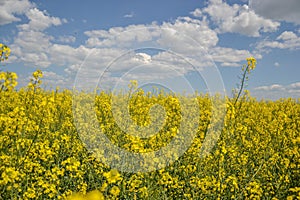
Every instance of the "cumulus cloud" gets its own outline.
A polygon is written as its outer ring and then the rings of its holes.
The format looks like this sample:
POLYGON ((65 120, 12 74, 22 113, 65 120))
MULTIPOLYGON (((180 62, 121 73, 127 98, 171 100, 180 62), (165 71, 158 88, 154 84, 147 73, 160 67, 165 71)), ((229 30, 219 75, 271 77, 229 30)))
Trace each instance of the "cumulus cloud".
MULTIPOLYGON (((83 83, 90 87, 95 85, 100 77, 111 84, 120 81, 120 77, 125 76, 129 78, 142 80, 161 79, 185 75, 194 70, 202 70, 213 65, 213 61, 221 63, 221 66, 240 66, 239 62, 252 54, 248 50, 227 48, 218 46, 219 39, 218 34, 224 32, 243 32, 255 37, 261 31, 271 31, 277 27, 272 26, 271 20, 267 21, 262 18, 257 19, 251 13, 246 6, 230 5, 214 0, 205 9, 197 9, 190 14, 199 18, 179 17, 173 21, 158 23, 132 25, 121 27, 113 27, 107 30, 89 30, 84 33, 87 38, 85 42, 78 46, 68 43, 75 43, 76 37, 65 35, 53 37, 47 33, 47 28, 63 25, 68 20, 53 16, 36 8, 31 8, 24 12, 29 22, 17 26, 18 32, 11 47, 15 49, 13 53, 17 61, 30 65, 47 68, 45 78, 50 81, 58 83, 70 84, 70 77, 75 77, 77 72, 80 76, 76 78, 77 83, 83 83), (65 77, 50 71, 51 66, 64 67, 65 77), (146 46, 160 50, 151 54, 139 49, 146 46), (218 29, 211 29, 209 22, 210 18, 218 25, 218 29), (248 28, 254 28, 254 32, 247 32, 248 28), (226 31, 226 23, 230 25, 226 31), (228 16, 230 20, 226 21, 228 16)), ((290 35, 284 34, 279 40, 286 39, 290 35)))
POLYGON ((193 11, 189 13, 195 17, 202 17, 203 15, 203 11, 202 13, 201 9, 198 8, 193 11))
POLYGON ((132 25, 125 27, 114 27, 107 30, 100 30, 86 31, 85 34, 89 37, 86 43, 87 46, 100 48, 107 47, 116 47, 120 48, 129 47, 134 47, 135 43, 144 44, 150 44, 159 47, 159 46, 168 49, 170 48, 175 51, 186 54, 197 51, 200 48, 208 49, 209 48, 216 45, 218 41, 218 37, 216 32, 210 29, 206 21, 202 20, 192 19, 188 17, 179 17, 174 23, 164 22, 161 26, 154 23, 147 25, 132 25))
POLYGON ((275 40, 264 40, 258 43, 257 48, 261 50, 265 50, 271 48, 287 49, 292 50, 296 50, 300 48, 300 38, 296 33, 289 31, 285 31, 279 35, 275 40))
POLYGON ((276 91, 280 90, 281 91, 285 89, 284 86, 277 84, 273 84, 269 86, 260 86, 255 88, 255 90, 269 91, 271 90, 275 91, 276 89, 276 91))
POLYGON ((27 65, 32 65, 40 67, 47 67, 51 65, 51 60, 49 57, 49 49, 51 48, 52 44, 53 37, 46 34, 44 30, 52 26, 57 26, 67 21, 56 17, 49 16, 45 11, 41 11, 36 8, 28 9, 25 14, 29 21, 28 23, 19 25, 17 26, 19 30, 14 42, 10 47, 14 49, 13 53, 17 60, 24 62, 27 65))
POLYGON ((110 47, 117 47, 122 48, 130 46, 137 42, 144 42, 152 40, 153 38, 159 34, 159 33, 154 32, 157 30, 157 26, 155 23, 148 25, 130 25, 126 27, 113 27, 108 30, 95 30, 87 31, 86 30, 85 35, 89 37, 87 41, 86 40, 86 45, 89 47, 95 47, 99 48, 110 47))
POLYGON ((143 63, 147 64, 151 62, 151 56, 145 53, 136 53, 135 57, 134 58, 135 60, 140 61, 143 63))
POLYGON ((33 31, 20 31, 15 39, 14 44, 10 45, 13 50, 14 48, 13 55, 17 57, 18 60, 25 63, 25 65, 32 65, 36 66, 45 67, 49 66, 51 64, 48 58, 47 52, 51 44, 50 40, 53 38, 41 32, 33 31))
MULTIPOLYGON (((61 19, 52 17, 41 11, 35 9, 27 16, 30 20, 28 24, 20 25, 20 30, 15 40, 14 49, 16 49, 15 53, 22 62, 35 65, 41 67, 48 67, 52 64, 65 67, 66 76, 75 76, 78 71, 80 78, 76 79, 77 83, 84 83, 86 87, 93 87, 99 81, 99 77, 105 77, 106 83, 114 83, 127 72, 126 77, 135 78, 139 77, 139 80, 162 79, 170 77, 183 76, 189 72, 202 69, 213 65, 213 61, 220 62, 222 66, 239 66, 238 62, 243 60, 251 53, 246 50, 238 50, 227 48, 217 47, 218 40, 218 36, 216 32, 210 28, 206 20, 193 19, 189 17, 180 17, 173 22, 165 22, 160 25, 153 23, 149 25, 132 25, 124 27, 113 27, 108 30, 96 30, 86 31, 85 34, 88 38, 85 44, 76 47, 66 44, 59 44, 54 42, 54 38, 46 34, 44 30, 52 26, 58 26, 65 22, 61 19), (129 49, 138 49, 142 46, 148 46, 159 49, 161 52, 151 55, 144 52, 132 52, 127 55, 129 49), (39 16, 44 22, 36 23, 36 16, 39 16), (31 31, 29 27, 33 27, 31 31)), ((60 36, 58 42, 72 42, 76 39, 72 36, 60 36)))
POLYGON ((85 58, 92 50, 82 45, 76 48, 68 45, 54 44, 53 44, 49 47, 48 51, 49 59, 51 62, 61 66, 70 65, 83 62, 83 61, 85 58))
MULTIPOLYGON (((60 44, 53 42, 55 38, 45 33, 46 29, 52 26, 58 26, 68 22, 64 19, 48 15, 46 11, 42 11, 37 8, 31 8, 24 12, 29 21, 29 23, 18 25, 19 32, 12 46, 14 49, 14 55, 21 61, 28 64, 46 68, 52 64, 63 65, 68 65, 66 71, 71 72, 78 66, 93 49, 99 49, 102 54, 100 59, 97 63, 102 62, 104 66, 110 61, 116 58, 127 49, 134 49, 144 45, 148 45, 178 53, 186 59, 201 67, 208 66, 212 64, 209 60, 208 54, 213 54, 211 58, 219 62, 224 66, 236 66, 245 56, 251 54, 245 50, 236 50, 228 48, 217 48, 218 38, 217 32, 209 27, 209 23, 205 17, 201 19, 195 19, 188 17, 179 17, 173 22, 164 22, 160 25, 154 22, 150 24, 131 25, 123 27, 113 27, 108 30, 94 30, 86 31, 85 34, 88 38, 82 46, 76 47, 60 44), (231 54, 225 57, 226 52, 231 54), (202 60, 196 59, 201 56, 202 60)), ((57 42, 64 43, 71 43, 77 39, 73 36, 57 36, 57 42)), ((200 15, 201 11, 199 9, 193 12, 194 15, 200 15)), ((143 58, 144 62, 148 62, 152 59, 143 58)), ((231 9, 227 4, 223 4, 231 9)), ((215 1, 216 5, 219 2, 215 1)))
POLYGON ((190 51, 195 51, 195 48, 200 49, 198 48, 203 48, 206 50, 216 45, 219 39, 216 32, 210 28, 206 20, 200 20, 194 19, 187 17, 180 17, 173 23, 165 23, 161 26, 162 30, 162 40, 159 41, 166 46, 171 46, 174 44, 180 44, 177 46, 173 46, 174 50, 178 52, 185 51, 188 53, 193 53, 190 51), (176 43, 171 41, 181 41, 176 43))
POLYGON ((224 66, 240 66, 239 62, 243 61, 246 58, 251 56, 251 53, 247 50, 240 50, 229 48, 219 47, 215 47, 210 50, 210 54, 215 62, 221 62, 221 65, 224 66))
POLYGON ((64 76, 58 74, 52 71, 48 71, 44 70, 43 73, 43 83, 46 85, 50 85, 48 86, 54 87, 62 85, 68 85, 70 87, 71 83, 70 85, 69 79, 64 76))
POLYGON ((2 25, 9 24, 9 23, 21 21, 21 19, 17 16, 20 15, 21 15, 27 12, 27 10, 28 10, 34 6, 29 0, 18 0, 14 1, 10 0, 1 0, 0 3, 1 10, 0 15, 0 25, 2 25))
POLYGON ((290 22, 297 24, 300 24, 300 11, 299 13, 300 7, 300 1, 298 0, 283 0, 285 1, 279 0, 250 0, 249 3, 250 7, 258 14, 266 18, 276 20, 280 20, 290 22))
POLYGON ((299 89, 300 91, 300 82, 295 82, 297 83, 294 83, 288 86, 291 88, 294 89, 299 89))
POLYGON ((281 98, 289 97, 296 98, 300 98, 300 82, 296 82, 288 85, 276 84, 260 86, 255 88, 254 89, 252 94, 257 97, 259 98, 275 100, 281 98))
POLYGON ((72 36, 59 36, 58 41, 64 43, 74 43, 76 41, 76 37, 72 36))
POLYGON ((287 40, 291 40, 296 39, 298 38, 296 34, 290 31, 284 31, 281 35, 277 37, 277 40, 283 40, 283 41, 287 40))
POLYGON ((29 20, 29 23, 27 24, 23 24, 18 26, 21 30, 26 31, 42 31, 49 27, 53 25, 56 26, 60 25, 64 22, 66 22, 66 20, 61 20, 60 18, 56 17, 52 17, 48 15, 47 14, 45 11, 40 11, 40 10, 36 8, 32 8, 26 12, 26 15, 29 20))
POLYGON ((253 10, 249 9, 249 6, 245 4, 243 5, 234 4, 232 6, 221 0, 210 0, 209 5, 201 10, 197 9, 191 13, 197 17, 207 15, 210 17, 217 27, 218 32, 222 33, 227 32, 238 33, 250 36, 256 37, 260 36, 260 32, 269 32, 276 31, 281 23, 267 19, 266 19, 256 14, 253 10))

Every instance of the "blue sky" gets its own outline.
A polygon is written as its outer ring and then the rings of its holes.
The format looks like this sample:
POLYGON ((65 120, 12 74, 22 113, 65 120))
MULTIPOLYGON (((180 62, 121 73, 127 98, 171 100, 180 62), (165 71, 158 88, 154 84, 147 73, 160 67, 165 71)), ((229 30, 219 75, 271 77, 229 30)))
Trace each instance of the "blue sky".
POLYGON ((296 0, 249 0, 208 0, 204 1, 194 0, 185 0, 146 1, 134 0, 126 1, 116 0, 108 1, 90 0, 85 2, 76 0, 17 0, 0 0, 0 42, 4 43, 11 47, 12 53, 8 61, 1 63, 1 69, 5 71, 16 71, 19 76, 19 87, 26 85, 32 72, 38 68, 44 72, 44 87, 49 89, 58 86, 62 88, 92 88, 98 86, 103 89, 126 87, 130 79, 137 79, 140 85, 160 85, 176 92, 200 90, 214 92, 225 88, 229 96, 238 81, 241 66, 246 63, 245 58, 251 56, 257 58, 258 64, 256 69, 252 72, 247 88, 254 97, 268 99, 277 99, 283 97, 300 98, 300 68, 298 59, 300 54, 300 1, 296 0))

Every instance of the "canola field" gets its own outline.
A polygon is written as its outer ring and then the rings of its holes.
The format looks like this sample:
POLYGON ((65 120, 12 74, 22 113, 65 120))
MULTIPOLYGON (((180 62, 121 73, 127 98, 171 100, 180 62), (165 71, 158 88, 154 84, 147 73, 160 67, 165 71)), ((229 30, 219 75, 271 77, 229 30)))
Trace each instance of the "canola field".
MULTIPOLYGON (((15 75, 1 88, 0 95, 0 199, 160 199, 300 199, 300 106, 299 101, 292 99, 283 99, 276 101, 258 101, 250 97, 245 98, 234 106, 231 98, 226 100, 227 109, 223 127, 218 140, 207 156, 201 158, 199 154, 212 115, 211 110, 211 98, 206 95, 197 95, 196 99, 199 106, 199 116, 192 119, 198 121, 199 126, 192 143, 185 153, 169 166, 154 171, 132 173, 119 171, 108 166, 97 159, 84 146, 74 123, 74 115, 72 104, 72 92, 68 90, 59 90, 47 91, 40 88, 42 72, 36 71, 29 85, 17 91, 8 87, 14 83, 15 75)), ((129 108, 132 120, 141 126, 146 126, 150 119, 149 110, 152 104, 159 104, 164 107, 167 117, 163 128, 155 135, 146 139, 130 136, 119 129, 112 114, 111 100, 115 98, 120 100, 128 99, 128 95, 101 93, 95 96, 94 103, 95 112, 101 129, 113 143, 126 150, 138 153, 153 151, 165 145, 177 134, 180 118, 180 104, 175 100, 181 97, 161 92, 159 95, 152 95, 141 90, 135 93, 129 104, 129 108)), ((88 94, 78 93, 79 97, 88 94)))
MULTIPOLYGON (((95 94, 65 90, 44 90, 42 86, 42 71, 36 70, 27 86, 16 90, 17 74, 10 72, 0 72, 0 199, 62 199, 77 200, 116 199, 278 199, 300 199, 300 99, 282 99, 275 101, 259 101, 242 92, 242 87, 235 98, 197 94, 190 97, 179 94, 166 93, 161 90, 154 93, 137 90, 137 82, 132 81, 128 93, 108 93, 102 92, 95 94), (113 145, 135 155, 142 155, 150 152, 148 160, 132 158, 135 168, 126 167, 122 156, 102 149, 109 142, 102 140, 104 134, 113 145), (175 140, 174 147, 182 147, 186 138, 192 139, 185 150, 181 152, 181 148, 168 151, 163 157, 154 153, 175 140), (135 133, 140 130, 148 130, 142 138, 135 133), (216 102, 224 102, 224 106, 211 109, 216 102), (126 108, 128 113, 122 112, 121 107, 126 108), (163 166, 165 160, 173 161, 163 166), (150 128, 152 123, 160 126, 150 128), (157 105, 164 109, 153 109, 157 105)), ((243 68, 242 86, 246 75, 256 66, 249 64, 243 68)), ((1 62, 9 55, 1 53, 1 62)))

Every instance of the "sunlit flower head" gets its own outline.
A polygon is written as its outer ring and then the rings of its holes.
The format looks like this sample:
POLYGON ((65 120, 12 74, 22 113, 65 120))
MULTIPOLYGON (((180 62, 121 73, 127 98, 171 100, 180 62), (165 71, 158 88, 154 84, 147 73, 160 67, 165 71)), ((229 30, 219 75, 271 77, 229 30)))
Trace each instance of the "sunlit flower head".
POLYGON ((250 57, 246 59, 247 61, 247 65, 249 66, 250 70, 251 70, 255 69, 257 61, 256 60, 254 57, 250 57))

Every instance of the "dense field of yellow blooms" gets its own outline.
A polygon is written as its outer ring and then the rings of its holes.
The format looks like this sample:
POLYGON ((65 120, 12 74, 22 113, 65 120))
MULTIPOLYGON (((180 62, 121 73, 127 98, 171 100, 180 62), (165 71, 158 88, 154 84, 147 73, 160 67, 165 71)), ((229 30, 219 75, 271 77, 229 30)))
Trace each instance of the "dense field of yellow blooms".
MULTIPOLYGON (((134 92, 113 94, 102 92, 96 95, 68 90, 41 90, 42 71, 38 70, 34 73, 28 85, 18 90, 14 89, 17 84, 17 74, 12 72, 0 72, 0 199, 67 199, 71 200, 128 199, 288 199, 300 199, 300 101, 293 99, 283 99, 276 101, 258 101, 246 95, 241 95, 245 78, 255 68, 256 60, 248 57, 247 66, 243 66, 243 77, 237 98, 223 99, 219 96, 195 95, 191 98, 180 94, 171 94, 160 91, 154 94, 138 90, 134 92), (101 129, 103 134, 116 146, 134 155, 157 151, 175 140, 180 148, 184 139, 181 129, 186 133, 185 137, 193 136, 191 142, 183 155, 177 155, 177 151, 170 151, 163 157, 153 154, 149 163, 139 160, 133 160, 138 168, 134 170, 119 170, 123 163, 116 165, 117 169, 108 164, 120 162, 120 156, 101 152, 101 147, 105 146, 97 129, 101 129), (140 137, 131 133, 148 130, 148 136, 140 137), (159 166, 167 159, 175 161, 165 167, 159 166), (141 173, 143 165, 152 165, 152 169, 141 173), (153 124, 159 125, 159 129, 149 128, 154 119, 159 120, 153 124), (163 112, 153 109, 156 104, 164 107, 163 112), (224 102, 224 107, 214 107, 216 102, 224 102), (129 113, 123 112, 120 107, 125 106, 129 113), (202 154, 204 149, 208 150, 208 154, 202 154), (213 144, 208 148, 205 144, 213 144)), ((0 63, 8 58, 11 50, 0 42, 0 63)), ((133 81, 129 88, 137 87, 137 83, 133 81)))
MULTIPOLYGON (((225 123, 218 141, 208 156, 201 158, 199 154, 211 117, 211 99, 207 96, 199 95, 195 98, 199 104, 199 116, 192 119, 199 122, 198 130, 192 144, 182 156, 168 167, 148 172, 139 172, 135 173, 123 172, 113 169, 94 158, 92 154, 86 149, 78 135, 77 129, 74 123, 74 113, 72 107, 72 92, 68 90, 46 91, 40 88, 42 73, 37 70, 28 86, 17 91, 13 89, 16 74, 2 73, 1 79, 7 82, 1 82, 0 98, 0 199, 158 199, 300 199, 300 102, 292 99, 284 99, 273 102, 259 101, 249 97, 233 106, 232 100, 227 99, 227 109, 225 123)), ((100 93, 95 98, 95 110, 99 124, 106 135, 118 146, 133 152, 139 153, 153 151, 167 144, 176 134, 180 124, 179 102, 175 100, 183 97, 167 94, 151 95, 140 90, 130 101, 129 108, 132 120, 141 126, 146 126, 150 119, 148 113, 152 104, 159 104, 163 106, 168 117, 164 126, 158 134, 146 139, 130 136, 119 130, 112 114, 111 99, 116 97, 122 102, 128 95, 100 93)), ((84 92, 76 95, 86 95, 84 92)))

